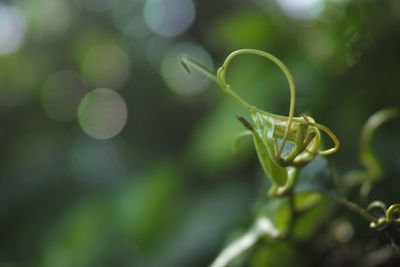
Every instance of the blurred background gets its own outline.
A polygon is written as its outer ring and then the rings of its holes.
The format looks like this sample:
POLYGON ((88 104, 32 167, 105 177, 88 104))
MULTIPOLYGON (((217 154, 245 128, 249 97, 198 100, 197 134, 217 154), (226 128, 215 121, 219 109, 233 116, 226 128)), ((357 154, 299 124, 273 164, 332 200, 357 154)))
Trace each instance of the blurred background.
MULTIPOLYGON (((334 0, 238 0, 222 1, 164 0, 8 0, 0 2, 0 114, 1 118, 0 145, 2 156, 0 162, 0 266, 207 266, 231 238, 251 224, 260 184, 265 180, 250 140, 240 142, 240 155, 232 153, 233 139, 242 128, 233 115, 248 116, 246 110, 224 94, 219 87, 197 72, 185 73, 176 58, 183 52, 215 71, 231 51, 242 48, 254 48, 268 51, 282 60, 292 72, 297 84, 296 114, 307 113, 334 131, 342 141, 341 151, 329 157, 337 177, 354 168, 361 168, 358 158, 358 146, 361 127, 370 115, 381 108, 400 105, 400 2, 395 0, 367 1, 334 0)), ((227 79, 247 101, 269 111, 284 115, 288 113, 289 91, 285 78, 273 64, 255 56, 242 56, 233 62, 227 79)), ((398 154, 400 128, 398 120, 384 125, 377 134, 374 146, 389 176, 386 184, 376 192, 382 198, 394 200, 398 197, 400 158, 398 154)), ((330 255, 330 248, 313 255, 303 254, 292 245, 267 251, 275 261, 268 266, 294 266, 312 266, 314 260, 330 255)), ((353 240, 373 240, 376 249, 380 244, 368 230, 368 224, 356 217, 353 240)), ((266 266, 268 256, 260 256, 247 266, 266 266)), ((350 239, 344 239, 337 247, 349 246, 350 239)))

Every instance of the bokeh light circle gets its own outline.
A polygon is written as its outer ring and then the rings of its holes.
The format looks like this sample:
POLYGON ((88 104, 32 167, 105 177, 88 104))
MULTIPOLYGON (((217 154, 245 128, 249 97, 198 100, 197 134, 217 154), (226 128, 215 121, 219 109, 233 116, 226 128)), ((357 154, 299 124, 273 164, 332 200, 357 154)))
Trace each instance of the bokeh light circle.
POLYGON ((41 103, 47 115, 52 118, 58 121, 70 121, 76 118, 77 110, 80 102, 87 92, 85 83, 78 73, 70 70, 66 70, 64 71, 56 72, 49 77, 44 84, 41 91, 41 103))
POLYGON ((194 20, 195 16, 195 6, 192 0, 188 0, 149 0, 145 2, 144 11, 144 15, 145 21, 148 27, 155 33, 161 36, 169 37, 173 37, 181 34, 190 27, 194 20))
POLYGON ((211 58, 207 51, 197 44, 191 43, 182 43, 173 47, 166 53, 161 66, 161 72, 164 80, 168 87, 176 93, 185 96, 193 96, 202 92, 211 81, 203 74, 197 71, 192 71, 191 73, 187 73, 183 68, 179 61, 179 57, 183 54, 188 55, 192 58, 208 68, 213 70, 213 63, 211 58))
POLYGON ((124 36, 135 38, 145 37, 151 33, 145 22, 143 12, 143 5, 142 1, 121 1, 116 4, 113 10, 113 20, 115 25, 124 36))
POLYGON ((128 79, 130 70, 130 59, 126 52, 116 45, 112 44, 103 44, 92 47, 84 56, 81 67, 81 73, 89 83, 91 87, 97 87, 118 88, 128 79))
POLYGON ((279 7, 289 16, 295 19, 300 20, 314 19, 318 17, 324 9, 325 5, 325 0, 277 0, 279 7))
POLYGON ((22 44, 24 40, 26 31, 25 19, 19 8, 2 4, 0 4, 0 55, 7 55, 12 53, 18 49, 22 44))
POLYGON ((100 13, 105 12, 113 8, 117 0, 81 0, 81 1, 82 6, 85 10, 97 13, 100 13))
POLYGON ((100 88, 94 90, 86 95, 82 100, 79 106, 78 113, 78 117, 79 123, 84 132, 90 136, 97 139, 106 139, 111 138, 120 133, 126 124, 127 116, 127 108, 124 100, 116 91, 105 88, 100 88))
POLYGON ((47 41, 61 37, 67 29, 80 13, 78 9, 73 9, 73 1, 55 0, 47 1, 49 0, 19 0, 17 4, 21 7, 22 11, 26 18, 28 30, 30 34, 29 37, 35 39, 39 39, 47 41))

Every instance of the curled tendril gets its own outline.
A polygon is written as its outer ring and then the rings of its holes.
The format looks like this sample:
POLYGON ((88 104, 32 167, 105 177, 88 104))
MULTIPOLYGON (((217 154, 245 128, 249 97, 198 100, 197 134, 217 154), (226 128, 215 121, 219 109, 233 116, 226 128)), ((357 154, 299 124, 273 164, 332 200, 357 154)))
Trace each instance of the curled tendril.
POLYGON ((315 127, 325 132, 331 139, 334 143, 334 147, 332 148, 321 151, 318 151, 318 154, 321 155, 328 155, 337 152, 340 146, 340 142, 334 133, 327 127, 323 125, 316 123, 310 123, 310 125, 315 127))
POLYGON ((279 121, 288 121, 282 138, 282 143, 277 154, 281 155, 283 149, 288 138, 292 126, 292 122, 301 123, 305 122, 309 124, 309 126, 314 127, 323 131, 331 138, 334 143, 334 147, 329 149, 316 152, 320 155, 328 155, 337 151, 340 145, 340 142, 333 132, 327 127, 314 122, 308 122, 302 117, 294 117, 296 94, 296 92, 294 80, 290 72, 283 62, 274 56, 266 52, 253 49, 242 49, 233 52, 226 58, 222 66, 218 69, 216 78, 225 93, 236 99, 240 103, 248 109, 251 113, 257 112, 271 117, 279 121), (290 96, 290 104, 288 117, 281 116, 270 113, 260 109, 248 103, 238 95, 226 81, 226 73, 229 66, 233 59, 238 55, 251 54, 261 56, 270 60, 278 66, 285 76, 289 84, 290 96))
POLYGON ((399 203, 391 205, 388 209, 386 205, 386 204, 380 201, 375 201, 371 203, 370 203, 368 207, 367 206, 367 211, 370 212, 375 209, 376 210, 380 210, 381 214, 380 216, 376 217, 373 218, 375 219, 371 222, 370 227, 376 229, 381 230, 386 228, 391 224, 399 225, 400 223, 400 205, 399 203))
POLYGON ((398 224, 400 224, 400 204, 393 204, 387 209, 386 214, 386 218, 388 222, 392 222, 398 224))
POLYGON ((242 49, 231 53, 225 60, 222 66, 218 69, 217 74, 217 78, 219 83, 225 92, 229 95, 233 97, 245 106, 251 110, 254 109, 261 112, 273 117, 276 117, 276 115, 259 109, 249 104, 238 95, 232 90, 230 85, 226 81, 226 73, 229 66, 234 57, 245 54, 252 54, 261 56, 266 58, 270 60, 276 64, 283 72, 288 81, 290 88, 290 97, 289 120, 289 125, 294 116, 295 104, 295 86, 293 78, 291 74, 287 68, 279 59, 272 55, 266 52, 258 50, 250 49, 242 49))
POLYGON ((365 168, 365 171, 359 172, 362 174, 358 178, 360 184, 361 184, 360 190, 360 194, 364 199, 369 194, 371 190, 373 185, 377 182, 382 179, 383 174, 383 170, 381 165, 376 156, 372 148, 372 140, 376 132, 381 125, 397 117, 400 117, 400 109, 392 107, 393 108, 386 108, 378 111, 368 118, 367 122, 364 125, 361 133, 360 144, 360 150, 359 157, 362 164, 365 168))
POLYGON ((337 151, 340 144, 338 139, 332 131, 327 127, 317 123, 313 118, 308 116, 294 117, 296 96, 295 91, 295 84, 292 75, 286 66, 276 57, 266 52, 253 49, 243 49, 232 52, 226 59, 223 64, 218 70, 216 75, 202 65, 184 56, 180 56, 181 63, 185 70, 190 72, 188 65, 203 73, 220 85, 225 93, 232 97, 249 110, 252 116, 255 126, 248 122, 242 117, 237 117, 244 126, 252 135, 259 159, 264 170, 273 183, 269 192, 270 196, 281 196, 291 191, 297 179, 300 167, 302 167, 310 161, 317 155, 328 155, 337 151), (258 55, 271 61, 278 66, 285 76, 289 84, 290 96, 290 103, 288 116, 277 115, 260 109, 248 103, 235 92, 226 80, 226 74, 230 64, 235 57, 247 54, 258 55), (320 130, 324 132, 331 138, 334 143, 334 147, 326 150, 320 150, 321 138, 320 130), (285 146, 288 142, 294 144, 293 148, 289 151, 284 152, 285 146))
MULTIPOLYGON (((289 83, 290 89, 290 103, 288 125, 286 129, 281 147, 279 151, 279 155, 281 153, 285 144, 294 115, 295 105, 295 86, 293 78, 291 74, 287 68, 279 59, 272 55, 266 52, 258 50, 250 49, 242 49, 233 52, 226 58, 222 66, 218 69, 217 74, 217 78, 220 85, 227 94, 233 97, 243 105, 250 110, 262 111, 262 113, 266 113, 265 112, 249 104, 231 89, 231 86, 227 83, 225 78, 228 67, 234 57, 243 54, 252 54, 261 56, 266 58, 270 60, 276 64, 283 72, 287 79, 289 83)), ((274 117, 275 114, 267 113, 267 115, 274 117)))
POLYGON ((371 179, 371 180, 375 181, 381 178, 382 174, 382 169, 375 155, 372 150, 372 139, 377 129, 383 124, 388 121, 400 116, 400 109, 396 108, 386 108, 375 113, 368 119, 364 126, 362 130, 360 146, 360 160, 367 170, 371 179))

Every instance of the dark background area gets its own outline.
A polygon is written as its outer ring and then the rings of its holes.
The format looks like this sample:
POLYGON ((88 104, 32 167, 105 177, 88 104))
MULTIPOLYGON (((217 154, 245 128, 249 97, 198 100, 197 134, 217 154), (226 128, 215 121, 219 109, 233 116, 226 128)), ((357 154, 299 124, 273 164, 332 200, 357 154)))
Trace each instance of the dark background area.
MULTIPOLYGON (((297 84, 296 114, 307 113, 334 131, 342 142, 340 152, 328 157, 339 180, 349 170, 362 168, 358 159, 360 131, 367 118, 380 109, 400 105, 400 1, 298 0, 234 0, 230 1, 152 0, 50 0, 0 1, 0 266, 207 266, 230 239, 250 224, 254 215, 254 204, 264 177, 250 141, 242 141, 239 157, 231 153, 235 135, 243 129, 233 115, 248 116, 247 111, 201 74, 184 72, 177 59, 183 52, 216 71, 230 52, 242 48, 254 48, 269 52, 281 59, 291 71, 297 84)), ((285 78, 273 64, 255 56, 242 56, 233 62, 227 79, 247 101, 273 113, 287 115, 289 106, 289 91, 285 78)), ((372 192, 374 197, 391 202, 398 201, 400 131, 399 120, 386 123, 377 133, 373 145, 385 169, 386 177, 372 192)), ((388 242, 385 237, 370 231, 367 223, 339 209, 333 212, 338 219, 349 215, 354 229, 353 239, 316 253, 336 267, 330 258, 345 257, 342 250, 363 251, 361 244, 370 242, 370 252, 388 242)), ((314 258, 310 254, 278 245, 265 254, 284 259, 297 259, 297 266, 312 266, 314 258)), ((249 266, 264 266, 265 259, 256 253, 249 266)), ((294 266, 283 260, 270 266, 294 266)), ((320 238, 312 240, 310 247, 318 246, 320 238)))

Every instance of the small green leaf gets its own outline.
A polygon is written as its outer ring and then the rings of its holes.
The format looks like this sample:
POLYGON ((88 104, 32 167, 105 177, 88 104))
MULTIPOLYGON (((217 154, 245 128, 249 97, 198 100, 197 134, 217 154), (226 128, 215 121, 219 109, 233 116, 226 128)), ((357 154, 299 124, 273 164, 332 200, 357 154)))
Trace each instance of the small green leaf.
POLYGON ((269 192, 273 196, 279 187, 283 187, 288 181, 288 170, 286 167, 282 167, 276 164, 273 159, 276 147, 274 143, 275 141, 273 137, 274 126, 273 122, 269 121, 268 119, 261 121, 256 119, 258 114, 253 114, 253 118, 256 122, 256 126, 254 127, 242 117, 237 117, 242 124, 249 130, 253 132, 253 138, 258 157, 261 164, 266 175, 271 179, 272 183, 272 187, 269 192))
POLYGON ((273 148, 273 144, 267 141, 263 141, 257 134, 254 134, 253 137, 257 154, 264 171, 269 178, 273 181, 274 185, 279 186, 283 186, 287 183, 288 175, 287 168, 279 166, 273 161, 271 155, 273 148))
POLYGON ((317 231, 319 226, 321 225, 331 209, 331 203, 327 197, 322 194, 317 193, 313 192, 304 192, 296 195, 296 205, 297 209, 301 211, 300 215, 297 217, 293 233, 293 238, 297 240, 307 240, 317 231))

